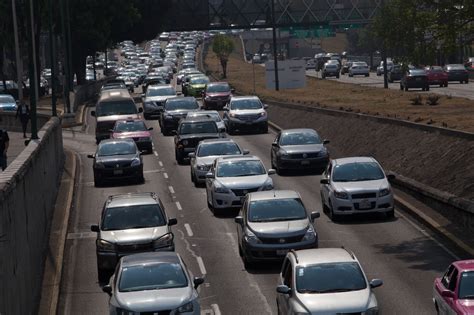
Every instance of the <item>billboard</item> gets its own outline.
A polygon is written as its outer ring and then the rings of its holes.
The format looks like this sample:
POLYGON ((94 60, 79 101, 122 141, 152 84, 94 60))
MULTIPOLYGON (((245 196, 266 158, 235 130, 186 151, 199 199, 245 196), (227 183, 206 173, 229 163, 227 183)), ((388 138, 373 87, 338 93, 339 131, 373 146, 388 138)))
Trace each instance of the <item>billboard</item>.
MULTIPOLYGON (((293 89, 302 88, 306 87, 306 62, 303 60, 287 60, 283 61, 278 61, 278 66, 279 88, 282 89, 293 89)), ((265 68, 266 88, 271 90, 275 90, 275 69, 273 60, 270 60, 265 63, 265 68)))

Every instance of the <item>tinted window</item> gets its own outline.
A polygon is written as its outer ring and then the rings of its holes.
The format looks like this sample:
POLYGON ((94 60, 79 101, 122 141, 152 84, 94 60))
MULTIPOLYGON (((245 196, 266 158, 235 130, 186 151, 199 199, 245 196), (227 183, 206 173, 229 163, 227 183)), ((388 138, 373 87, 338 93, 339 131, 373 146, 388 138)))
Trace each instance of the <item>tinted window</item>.
POLYGON ((200 145, 196 156, 201 157, 223 155, 240 155, 241 153, 240 149, 239 148, 236 143, 230 142, 222 142, 224 143, 220 143, 202 144, 200 145))
POLYGON ((321 293, 340 292, 360 290, 365 289, 367 285, 365 278, 357 262, 340 262, 338 263, 327 263, 296 268, 296 284, 298 292, 303 293, 321 293))
POLYGON ((458 295, 459 299, 474 299, 474 271, 467 271, 469 272, 464 272, 461 274, 458 295))
POLYGON ((126 100, 122 101, 118 101, 106 102, 99 103, 96 109, 96 117, 115 115, 133 115, 138 113, 135 103, 131 100, 126 100))
POLYGON ((228 84, 217 84, 215 85, 211 85, 207 87, 207 92, 230 92, 230 88, 228 84))
POLYGON ((287 145, 298 145, 317 144, 321 144, 321 141, 319 137, 316 133, 310 132, 303 132, 299 133, 294 133, 282 134, 281 136, 280 145, 284 146, 287 145))
POLYGON ((333 172, 332 176, 332 180, 336 182, 361 181, 376 180, 383 179, 384 175, 381 169, 377 163, 373 162, 363 162, 359 163, 349 163, 335 166, 333 172))
POLYGON ((180 135, 189 134, 212 133, 217 133, 218 131, 216 124, 212 122, 202 122, 200 123, 185 123, 181 124, 179 132, 180 135))
POLYGON ((147 205, 138 205, 122 207, 107 208, 104 214, 102 225, 102 230, 121 230, 137 228, 145 228, 166 225, 166 221, 158 204, 149 204, 147 205))
POLYGON ((115 127, 114 132, 127 132, 142 131, 146 131, 147 129, 143 121, 134 121, 132 122, 118 122, 115 127))
POLYGON ((136 152, 136 146, 134 142, 132 141, 124 141, 120 142, 112 142, 100 143, 99 146, 97 155, 100 156, 124 155, 135 154, 136 152))
POLYGON ((221 118, 219 114, 215 112, 200 111, 198 112, 191 113, 186 117, 192 117, 205 116, 211 118, 212 118, 217 122, 221 121, 221 118))
POLYGON ((443 71, 442 67, 433 67, 429 70, 432 72, 437 73, 443 72, 443 71))
POLYGON ((161 96, 176 95, 176 93, 175 89, 171 87, 166 87, 168 88, 150 89, 147 90, 147 95, 145 96, 161 96))
POLYGON ((233 100, 230 105, 231 109, 234 110, 243 110, 255 109, 259 109, 263 108, 261 102, 257 99, 242 99, 238 100, 233 100))
POLYGON ((236 177, 249 176, 262 175, 266 173, 264 168, 262 164, 259 160, 243 160, 239 161, 230 161, 220 162, 217 167, 217 177, 236 177))
POLYGON ((184 99, 168 100, 165 104, 165 109, 168 110, 188 110, 199 109, 199 105, 196 101, 195 99, 186 99, 182 98, 184 99))
POLYGON ((174 263, 158 263, 154 264, 148 264, 135 266, 125 267, 122 270, 119 286, 119 292, 125 292, 162 289, 185 287, 188 285, 187 278, 180 264, 174 263))
POLYGON ((307 218, 306 211, 300 199, 294 198, 290 198, 286 199, 276 199, 252 201, 250 204, 248 214, 248 220, 251 222, 268 222, 277 221, 300 220, 307 218))

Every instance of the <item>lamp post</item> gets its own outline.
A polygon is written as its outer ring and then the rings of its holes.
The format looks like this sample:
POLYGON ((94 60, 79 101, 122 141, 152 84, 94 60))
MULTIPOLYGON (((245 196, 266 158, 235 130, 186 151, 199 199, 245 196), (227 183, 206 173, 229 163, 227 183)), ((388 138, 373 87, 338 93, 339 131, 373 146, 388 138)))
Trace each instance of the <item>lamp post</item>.
POLYGON ((56 99, 55 76, 56 78, 55 63, 55 45, 54 41, 53 22, 53 17, 54 9, 53 2, 52 0, 48 0, 49 2, 49 10, 50 8, 49 17, 49 26, 50 48, 50 53, 51 75, 51 94, 52 116, 57 116, 56 99))
POLYGON ((17 21, 16 0, 12 0, 12 7, 13 25, 14 31, 15 51, 16 65, 17 71, 17 75, 18 95, 18 99, 21 100, 23 99, 23 82, 22 78, 23 74, 22 63, 19 44, 18 29, 17 21))
POLYGON ((278 68, 277 47, 276 32, 275 11, 275 7, 274 0, 271 0, 271 7, 272 25, 273 45, 274 65, 275 89, 277 91, 279 91, 279 83, 278 68))
POLYGON ((31 32, 29 37, 30 59, 30 69, 29 73, 30 83, 30 92, 29 90, 30 98, 30 104, 31 126, 31 139, 38 139, 37 128, 37 110, 36 103, 38 99, 38 94, 37 75, 36 52, 35 38, 34 15, 34 7, 33 0, 29 0, 30 17, 29 21, 31 28, 31 32))

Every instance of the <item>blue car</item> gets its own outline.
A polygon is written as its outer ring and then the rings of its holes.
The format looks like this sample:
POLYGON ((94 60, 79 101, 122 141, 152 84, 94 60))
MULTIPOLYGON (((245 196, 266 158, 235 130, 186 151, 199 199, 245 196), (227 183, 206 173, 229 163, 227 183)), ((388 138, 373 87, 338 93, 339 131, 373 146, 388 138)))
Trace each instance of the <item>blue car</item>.
POLYGON ((16 101, 15 100, 13 96, 6 94, 0 94, 0 111, 16 111, 17 109, 16 101))

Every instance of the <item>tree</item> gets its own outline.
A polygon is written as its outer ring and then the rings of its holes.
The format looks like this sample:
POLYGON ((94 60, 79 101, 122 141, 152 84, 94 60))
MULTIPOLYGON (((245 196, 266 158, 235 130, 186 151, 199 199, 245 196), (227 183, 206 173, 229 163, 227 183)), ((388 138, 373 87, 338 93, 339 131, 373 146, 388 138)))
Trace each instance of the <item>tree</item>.
POLYGON ((227 65, 228 59, 231 53, 233 52, 234 48, 234 44, 233 39, 229 37, 224 35, 220 35, 215 36, 214 41, 213 39, 212 49, 219 59, 223 70, 223 78, 226 78, 227 69, 227 65))

